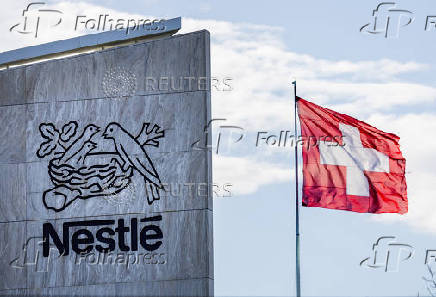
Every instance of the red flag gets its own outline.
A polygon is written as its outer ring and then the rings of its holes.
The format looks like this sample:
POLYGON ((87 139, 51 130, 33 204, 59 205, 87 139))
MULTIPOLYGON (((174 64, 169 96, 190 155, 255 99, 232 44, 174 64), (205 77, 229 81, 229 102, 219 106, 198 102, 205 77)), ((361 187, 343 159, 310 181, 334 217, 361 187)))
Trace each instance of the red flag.
POLYGON ((312 207, 320 207, 366 213, 407 213, 408 208, 407 191, 405 176, 405 161, 399 147, 399 137, 393 134, 384 132, 354 118, 317 105, 298 97, 298 112, 300 121, 303 144, 302 152, 303 158, 303 206, 312 207))

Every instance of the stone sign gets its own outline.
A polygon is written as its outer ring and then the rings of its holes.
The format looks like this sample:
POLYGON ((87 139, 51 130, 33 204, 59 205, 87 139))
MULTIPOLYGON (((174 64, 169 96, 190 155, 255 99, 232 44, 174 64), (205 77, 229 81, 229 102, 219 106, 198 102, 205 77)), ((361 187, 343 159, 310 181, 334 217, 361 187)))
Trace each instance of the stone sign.
POLYGON ((0 295, 88 296, 213 296, 212 196, 211 153, 207 148, 210 138, 210 71, 209 34, 206 30, 183 35, 177 35, 70 57, 11 68, 0 72, 0 236, 0 295))

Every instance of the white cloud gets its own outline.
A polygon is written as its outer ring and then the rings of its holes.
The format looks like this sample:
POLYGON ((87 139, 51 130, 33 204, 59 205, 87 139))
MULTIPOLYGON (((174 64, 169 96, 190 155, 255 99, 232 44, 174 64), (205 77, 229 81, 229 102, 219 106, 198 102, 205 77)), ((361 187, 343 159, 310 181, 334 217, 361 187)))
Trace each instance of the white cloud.
POLYGON ((330 96, 322 101, 331 104, 331 107, 342 112, 348 112, 355 113, 361 116, 366 116, 378 111, 389 112, 393 107, 413 105, 418 104, 433 103, 436 98, 436 88, 424 85, 414 83, 398 82, 372 83, 348 83, 321 81, 305 81, 303 85, 304 92, 318 94, 322 97, 326 97, 325 93, 330 96))
POLYGON ((402 152, 407 161, 406 165, 411 177, 417 174, 436 174, 435 170, 436 166, 436 158, 434 157, 436 149, 436 139, 434 136, 436 129, 436 114, 424 113, 418 114, 392 115, 375 114, 368 118, 368 122, 380 128, 380 129, 394 133, 401 137, 400 142, 402 152))
MULTIPOLYGON (((436 197, 432 197, 435 176, 436 160, 433 156, 436 149, 436 139, 431 137, 436 129, 436 115, 428 113, 414 114, 395 114, 394 108, 430 104, 435 103, 436 87, 403 81, 398 76, 427 70, 428 66, 411 61, 406 63, 385 59, 374 61, 358 61, 328 60, 291 52, 285 48, 281 41, 279 28, 252 26, 213 21, 184 20, 185 31, 203 28, 210 29, 212 37, 212 65, 213 73, 234 78, 234 91, 229 93, 217 92, 213 93, 213 109, 215 116, 223 116, 234 121, 248 130, 292 130, 291 77, 298 79, 298 89, 301 96, 316 99, 316 102, 363 119, 383 130, 396 133, 401 137, 402 150, 407 160, 407 173, 409 205, 409 212, 406 216, 392 215, 375 216, 380 220, 401 220, 421 230, 436 232, 436 219, 432 212, 436 207, 436 197), (252 32, 265 32, 258 36, 252 32)), ((255 192, 260 185, 281 182, 289 182, 290 170, 284 170, 270 162, 257 160, 271 159, 272 149, 253 153, 251 159, 227 158, 215 160, 214 171, 215 177, 222 178, 227 177, 241 185, 246 192, 255 192)), ((287 153, 280 150, 282 155, 287 153)))
POLYGON ((277 184, 285 182, 291 182, 291 179, 294 179, 294 173, 288 168, 282 167, 270 162, 260 161, 258 159, 250 158, 233 157, 223 156, 214 156, 213 163, 213 177, 214 183, 221 184, 228 183, 232 183, 232 194, 241 195, 250 194, 254 193, 262 186, 270 184, 277 184))
POLYGON ((242 24, 211 20, 203 20, 183 19, 183 33, 206 28, 211 32, 211 51, 212 71, 215 76, 226 76, 234 78, 232 92, 217 92, 213 93, 214 106, 213 111, 216 116, 225 116, 238 122, 249 130, 257 130, 261 127, 282 128, 289 127, 290 107, 292 95, 291 79, 297 78, 299 95, 314 99, 319 103, 327 104, 344 112, 350 112, 357 116, 366 116, 377 111, 387 111, 397 106, 405 106, 422 103, 434 102, 436 97, 436 88, 426 85, 401 81, 398 76, 404 74, 427 70, 428 66, 411 61, 403 62, 386 59, 374 61, 361 61, 329 60, 292 52, 284 47, 281 28, 258 25, 242 24))
POLYGON ((406 159, 406 179, 408 187, 409 213, 403 216, 393 215, 388 215, 376 216, 375 219, 385 221, 401 221, 409 224, 422 231, 436 232, 436 216, 433 215, 436 208, 436 194, 434 194, 434 186, 436 178, 436 159, 433 154, 436 150, 436 139, 433 132, 436 131, 436 114, 423 113, 421 114, 391 115, 376 114, 370 117, 368 121, 383 130, 393 132, 401 137, 400 142, 403 155, 406 159))

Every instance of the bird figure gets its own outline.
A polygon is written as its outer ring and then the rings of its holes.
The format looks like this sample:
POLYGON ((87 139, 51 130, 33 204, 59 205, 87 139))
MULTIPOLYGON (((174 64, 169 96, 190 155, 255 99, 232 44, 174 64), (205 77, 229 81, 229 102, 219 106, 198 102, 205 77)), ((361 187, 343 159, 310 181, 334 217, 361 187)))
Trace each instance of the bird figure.
POLYGON ((134 137, 119 124, 113 122, 108 125, 103 134, 104 139, 110 139, 114 141, 116 151, 120 156, 124 164, 120 164, 125 172, 132 168, 138 172, 143 176, 145 183, 148 202, 150 206, 154 200, 160 200, 159 190, 163 188, 160 178, 152 162, 147 153, 138 139, 141 139, 141 135, 145 129, 143 129, 138 137, 134 137))
POLYGON ((80 136, 67 148, 64 154, 60 160, 59 161, 60 164, 64 164, 69 162, 71 158, 74 158, 75 156, 84 145, 85 143, 91 139, 91 137, 100 131, 100 128, 92 124, 91 124, 87 126, 86 126, 84 130, 80 136))
POLYGON ((76 167, 76 165, 84 165, 87 154, 93 150, 97 147, 97 144, 89 140, 90 141, 86 141, 76 154, 68 160, 67 164, 71 165, 74 167, 76 167))

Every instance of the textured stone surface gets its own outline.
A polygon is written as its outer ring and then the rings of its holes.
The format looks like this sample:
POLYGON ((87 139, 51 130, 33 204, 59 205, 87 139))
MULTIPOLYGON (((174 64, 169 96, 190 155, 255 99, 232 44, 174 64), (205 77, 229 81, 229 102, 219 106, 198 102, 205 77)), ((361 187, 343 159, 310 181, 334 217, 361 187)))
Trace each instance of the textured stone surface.
POLYGON ((206 188, 209 184, 205 173, 207 169, 205 152, 199 151, 182 153, 151 154, 151 157, 167 191, 161 191, 161 197, 159 203, 147 204, 143 177, 139 176, 134 176, 132 184, 125 190, 115 196, 105 197, 97 197, 85 200, 77 200, 62 212, 56 213, 45 208, 42 202, 43 192, 53 186, 48 176, 47 170, 48 162, 27 163, 27 204, 23 204, 27 212, 27 219, 31 220, 40 219, 68 218, 126 213, 133 213, 151 211, 172 211, 211 208, 211 197, 206 188))
POLYGON ((207 32, 201 31, 186 35, 181 35, 129 46, 107 50, 102 52, 63 59, 59 61, 51 61, 38 64, 31 67, 26 67, 26 96, 30 102, 41 102, 64 101, 108 97, 103 88, 103 82, 106 74, 111 71, 115 71, 120 68, 127 71, 136 80, 136 86, 133 94, 139 95, 204 90, 208 89, 208 79, 201 79, 209 76, 208 70, 209 52, 204 50, 209 47, 209 37, 207 32), (50 73, 54 75, 48 81, 41 73, 50 73), (159 89, 157 83, 162 78, 162 83, 159 89), (165 86, 165 82, 169 82, 169 86, 165 86), (194 79, 186 79, 190 77, 194 79))
POLYGON ((26 102, 25 89, 25 68, 19 68, 17 69, 12 69, 8 71, 0 71, 0 106, 11 105, 15 105, 22 104, 26 102))
POLYGON ((0 164, 17 163, 25 161, 26 141, 26 115, 27 105, 15 105, 6 107, 7 106, 0 107, 0 118, 2 122, 2 125, 0 129, 0 164))
POLYGON ((181 210, 211 208, 211 193, 203 193, 203 187, 207 186, 210 192, 211 184, 208 174, 208 153, 204 150, 193 148, 194 143, 205 138, 204 128, 208 123, 205 115, 207 92, 195 92, 195 93, 137 96, 127 99, 112 99, 33 104, 28 108, 27 141, 27 169, 28 219, 34 219, 40 216, 47 218, 63 217, 64 218, 88 215, 98 215, 116 213, 128 213, 134 211, 144 211, 151 208, 146 202, 144 191, 143 181, 137 174, 130 192, 121 192, 118 196, 132 195, 132 197, 121 197, 117 203, 117 197, 112 197, 111 203, 105 203, 104 198, 95 198, 84 201, 78 201, 61 213, 57 214, 44 209, 40 202, 43 192, 52 186, 47 170, 49 158, 42 159, 38 158, 36 153, 44 140, 41 136, 39 129, 40 123, 53 123, 58 129, 70 121, 78 121, 80 130, 89 124, 96 124, 103 130, 92 139, 101 146, 95 151, 114 151, 114 145, 112 141, 103 139, 101 135, 108 124, 113 121, 120 123, 124 128, 135 136, 139 133, 144 122, 156 123, 165 130, 165 137, 161 139, 159 147, 147 146, 146 149, 154 163, 163 183, 167 185, 167 193, 162 192, 161 203, 152 205, 151 209, 158 211, 167 210, 181 210), (95 110, 95 113, 87 113, 86 110, 95 110), (204 117, 198 117, 202 112, 204 117))
MULTIPOLYGON (((208 241, 211 212, 207 210, 192 210, 194 211, 171 212, 162 213, 162 221, 155 224, 161 227, 164 236, 162 246, 154 252, 148 252, 140 246, 137 252, 124 252, 123 256, 130 253, 131 263, 138 262, 134 264, 128 264, 123 259, 117 264, 115 260, 117 254, 123 253, 117 246, 113 254, 114 258, 97 258, 98 254, 94 249, 95 256, 81 257, 70 250, 70 255, 58 257, 59 253, 54 249, 49 261, 45 257, 37 268, 29 266, 27 270, 27 288, 70 286, 105 283, 106 282, 128 282, 199 278, 211 277, 209 267, 209 250, 208 241), (48 272, 43 272, 45 267, 48 272)), ((126 226, 130 224, 130 218, 136 218, 140 219, 157 215, 159 213, 150 213, 146 214, 124 215, 105 217, 86 217, 85 220, 102 219, 108 219, 112 220, 125 219, 126 226)), ((42 227, 41 222, 37 222, 28 222, 27 231, 27 237, 35 236, 42 239, 42 227)), ((71 221, 67 219, 51 221, 61 235, 63 223, 71 221)), ((74 227, 70 229, 70 238, 72 233, 84 227, 74 227)), ((125 241, 127 246, 132 247, 129 235, 125 241)), ((102 227, 86 227, 92 232, 102 227)), ((138 229, 146 225, 145 223, 140 223, 138 229)), ((33 250, 28 253, 32 255, 38 253, 33 250)))
MULTIPOLYGON (((210 71, 208 31, 201 31, 124 47, 21 67, 0 72, 0 117, 4 123, 0 130, 0 249, 2 254, 0 270, 0 295, 5 296, 139 296, 202 296, 213 295, 212 189, 211 154, 204 147, 204 142, 212 136, 204 131, 210 119, 210 93, 208 86, 210 71), (82 164, 108 164, 114 156, 106 152, 116 152, 113 140, 103 139, 102 134, 110 122, 117 122, 135 138, 140 132, 144 122, 160 125, 165 131, 165 137, 160 139, 158 147, 145 144, 144 148, 152 161, 167 191, 161 191, 161 199, 149 205, 142 176, 134 170, 131 184, 118 194, 75 201, 63 211, 57 213, 43 205, 43 193, 55 186, 49 178, 48 167, 53 155, 42 158, 36 156, 41 144, 48 141, 41 136, 40 125, 51 123, 62 133, 62 127, 72 121, 78 122, 78 136, 89 123, 100 127, 101 131, 91 138, 97 145, 94 153, 103 152, 107 155, 93 155, 82 164), (150 256, 140 247, 136 254, 140 254, 148 264, 102 264, 92 265, 82 259, 80 263, 74 263, 78 259, 71 250, 69 256, 44 258, 42 254, 42 226, 46 221, 55 225, 60 235, 63 222, 90 220, 116 220, 122 218, 128 223, 132 217, 142 218, 145 214, 149 216, 161 214, 163 219, 158 223, 164 235, 163 245, 150 256), (166 263, 156 264, 154 257, 166 263)), ((143 151, 138 151, 134 142, 124 146, 134 157, 143 158, 143 151)), ((82 227, 71 227, 70 240, 73 232, 82 227)), ((98 227, 86 227, 93 232, 98 227)), ((62 150, 59 145, 52 153, 62 150)))
POLYGON ((76 297, 91 296, 95 297, 100 296, 104 297, 117 296, 178 296, 182 297, 191 296, 210 296, 211 280, 206 277, 201 279, 179 280, 158 281, 140 282, 93 285, 69 287, 61 287, 37 289, 31 289, 27 290, 23 289, 0 291, 1 296, 50 296, 56 297, 63 296, 72 296, 76 297))
POLYGON ((26 288, 27 273, 27 267, 21 263, 24 263, 17 258, 24 253, 23 246, 25 242, 26 228, 26 222, 11 222, 9 223, 0 223, 0 255, 1 253, 0 262, 0 290, 26 288))
POLYGON ((26 199, 26 164, 20 163, 22 164, 0 164, 0 191, 1 195, 0 206, 0 222, 19 221, 26 220, 26 210, 27 206, 26 199))
POLYGON ((104 99, 62 102, 47 104, 33 104, 28 106, 27 117, 27 162, 41 161, 36 154, 43 140, 39 128, 40 123, 52 123, 59 129, 71 121, 76 121, 80 124, 77 131, 81 132, 86 125, 95 124, 103 130, 92 138, 100 141, 104 145, 95 151, 114 149, 113 142, 109 140, 101 139, 101 135, 108 124, 115 121, 135 137, 141 132, 142 124, 146 122, 159 125, 166 132, 164 138, 160 139, 159 147, 147 146, 146 148, 150 153, 157 152, 182 152, 194 150, 193 145, 196 141, 203 140, 206 136, 204 129, 207 124, 207 119, 205 114, 207 93, 203 92, 158 95, 148 96, 135 96, 128 99, 104 99))

